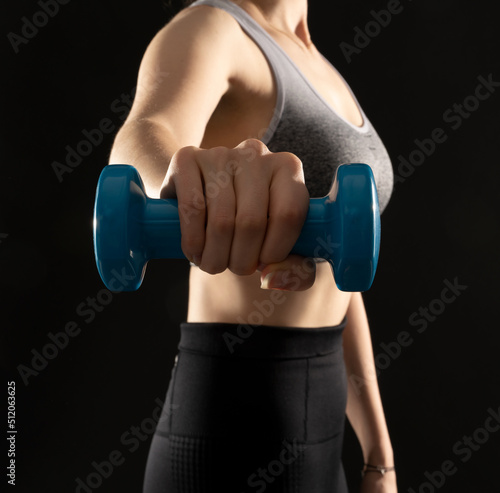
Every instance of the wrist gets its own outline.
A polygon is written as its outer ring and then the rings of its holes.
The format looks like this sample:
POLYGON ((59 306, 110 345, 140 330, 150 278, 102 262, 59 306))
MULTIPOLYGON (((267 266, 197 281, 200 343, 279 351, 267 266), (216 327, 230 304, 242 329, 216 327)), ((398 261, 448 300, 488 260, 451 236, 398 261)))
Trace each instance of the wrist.
POLYGON ((395 471, 395 466, 383 466, 379 465, 367 464, 365 463, 361 471, 361 476, 364 477, 367 473, 371 473, 380 474, 382 477, 389 473, 394 473, 395 471))

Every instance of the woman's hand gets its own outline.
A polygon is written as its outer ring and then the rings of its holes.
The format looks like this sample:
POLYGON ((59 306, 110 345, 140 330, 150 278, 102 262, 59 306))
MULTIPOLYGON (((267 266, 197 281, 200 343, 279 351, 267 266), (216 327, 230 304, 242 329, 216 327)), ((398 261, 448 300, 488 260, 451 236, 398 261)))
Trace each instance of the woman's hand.
POLYGON ((360 493, 397 493, 397 489, 396 476, 395 471, 388 471, 383 475, 378 472, 369 472, 365 473, 361 483, 360 493))
POLYGON ((312 262, 295 255, 289 257, 289 253, 297 240, 308 212, 309 196, 305 185, 301 160, 291 153, 271 153, 260 140, 249 139, 234 148, 219 147, 208 149, 185 147, 178 150, 173 156, 160 193, 161 198, 177 198, 182 238, 181 246, 185 256, 207 273, 214 274, 228 270, 238 275, 250 275, 259 269, 264 287, 281 289, 302 290, 313 285, 315 269, 312 262), (291 273, 301 269, 301 276, 293 275, 293 286, 289 281, 291 273))

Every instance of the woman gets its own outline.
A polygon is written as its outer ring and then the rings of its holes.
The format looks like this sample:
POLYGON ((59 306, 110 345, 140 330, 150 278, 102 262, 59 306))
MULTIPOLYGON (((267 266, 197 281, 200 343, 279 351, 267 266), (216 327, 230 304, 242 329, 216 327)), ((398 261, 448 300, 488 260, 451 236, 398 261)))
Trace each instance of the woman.
POLYGON ((144 485, 144 492, 274 491, 347 492, 341 457, 345 414, 360 440, 364 458, 362 492, 397 492, 392 449, 377 385, 369 328, 361 294, 338 291, 328 264, 289 255, 306 217, 310 196, 325 196, 337 165, 350 162, 368 162, 375 173, 381 208, 386 207, 392 187, 392 168, 383 145, 342 77, 318 52, 310 38, 307 22, 307 0, 200 0, 180 12, 153 39, 142 58, 135 102, 113 145, 109 163, 133 164, 139 170, 150 196, 179 199, 183 252, 191 262, 187 323, 181 324, 181 338, 162 416, 151 446, 144 485))

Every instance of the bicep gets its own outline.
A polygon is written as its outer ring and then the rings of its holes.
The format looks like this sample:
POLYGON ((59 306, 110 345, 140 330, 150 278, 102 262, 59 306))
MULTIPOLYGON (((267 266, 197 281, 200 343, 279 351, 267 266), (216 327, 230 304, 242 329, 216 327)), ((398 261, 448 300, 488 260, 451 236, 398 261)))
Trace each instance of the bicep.
POLYGON ((142 60, 139 71, 135 98, 128 120, 138 120, 145 119, 155 121, 164 126, 180 145, 200 145, 206 125, 222 97, 229 88, 229 83, 233 70, 233 50, 231 40, 236 34, 234 19, 228 19, 226 13, 209 7, 191 9, 195 12, 183 12, 158 32, 149 45, 142 60))

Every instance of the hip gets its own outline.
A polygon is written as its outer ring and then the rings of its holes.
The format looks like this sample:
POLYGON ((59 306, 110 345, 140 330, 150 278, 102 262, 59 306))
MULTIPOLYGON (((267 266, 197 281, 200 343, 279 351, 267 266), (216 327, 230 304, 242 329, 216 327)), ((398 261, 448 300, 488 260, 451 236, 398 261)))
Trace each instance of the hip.
POLYGON ((165 435, 173 435, 225 439, 260 436, 277 440, 297 440, 301 443, 316 443, 331 439, 343 432, 347 392, 347 384, 342 345, 342 334, 346 321, 340 325, 316 328, 286 328, 270 326, 246 327, 237 324, 181 323, 181 339, 164 406, 171 411, 158 424, 158 431, 165 435))

